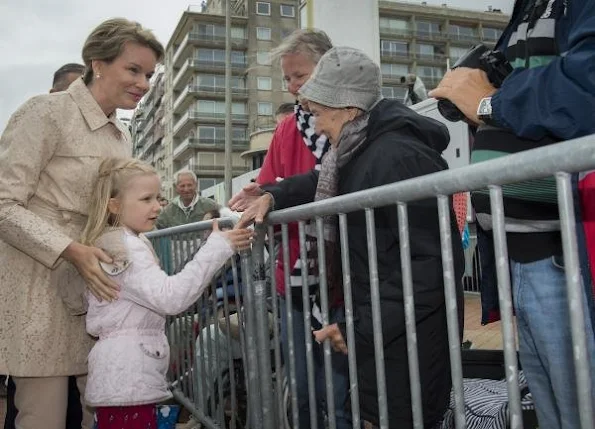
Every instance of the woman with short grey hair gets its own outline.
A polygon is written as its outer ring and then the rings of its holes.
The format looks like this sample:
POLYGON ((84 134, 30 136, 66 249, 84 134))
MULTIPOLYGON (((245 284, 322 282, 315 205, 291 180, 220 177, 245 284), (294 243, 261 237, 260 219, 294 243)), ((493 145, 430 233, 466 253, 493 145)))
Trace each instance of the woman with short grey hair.
MULTIPOLYGON (((327 134, 332 146, 322 165, 321 172, 312 171, 263 188, 267 192, 245 211, 240 224, 254 220, 261 221, 273 202, 277 209, 359 191, 444 170, 449 167, 440 154, 448 146, 449 136, 445 126, 429 118, 421 116, 397 101, 383 99, 381 95, 381 77, 379 67, 360 50, 344 47, 337 47, 328 51, 320 60, 311 77, 299 90, 300 96, 307 100, 310 110, 316 119, 316 132, 327 134)), ((424 427, 433 429, 441 423, 450 398, 451 383, 440 235, 436 198, 408 203, 408 212, 411 256, 424 427)), ((388 428, 412 428, 413 422, 409 379, 403 291, 396 204, 375 209, 375 225, 384 359, 388 408, 388 428)), ((374 425, 379 425, 379 409, 375 363, 374 336, 365 213, 360 211, 347 214, 349 259, 351 268, 355 340, 355 350, 346 349, 346 322, 333 323, 313 333, 319 342, 329 340, 335 351, 356 354, 361 416, 374 425)), ((336 217, 325 217, 326 252, 333 254, 326 272, 332 272, 341 262, 336 250, 338 243, 336 217)), ((456 279, 461 279, 464 263, 460 239, 452 242, 456 279)), ((452 213, 451 234, 457 238, 458 230, 452 213)), ((459 280, 458 291, 462 299, 462 286, 459 280)))

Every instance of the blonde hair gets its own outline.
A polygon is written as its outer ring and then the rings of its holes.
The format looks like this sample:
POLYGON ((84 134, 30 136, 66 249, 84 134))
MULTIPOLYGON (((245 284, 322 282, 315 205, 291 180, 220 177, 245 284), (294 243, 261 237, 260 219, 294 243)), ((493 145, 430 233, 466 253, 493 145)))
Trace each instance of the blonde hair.
POLYGON ((92 82, 94 75, 92 64, 92 60, 101 60, 110 63, 116 59, 121 53, 126 42, 133 42, 150 48, 155 54, 159 63, 164 57, 164 48, 151 31, 142 27, 138 22, 132 21, 122 18, 114 18, 105 21, 96 27, 87 38, 82 49, 82 56, 86 67, 84 77, 84 82, 88 84, 92 82))
POLYGON ((119 196, 127 185, 131 178, 141 175, 153 174, 157 174, 153 167, 139 160, 130 158, 107 158, 100 165, 98 175, 91 197, 88 209, 88 217, 87 222, 82 234, 81 242, 86 245, 93 245, 96 241, 108 227, 117 227, 120 221, 109 212, 108 205, 111 198, 115 198, 119 196))
POLYGON ((284 39, 280 45, 272 51, 271 56, 272 60, 276 61, 281 59, 284 55, 299 54, 304 54, 316 65, 321 57, 329 50, 333 47, 332 43, 329 37, 324 31, 312 29, 297 29, 284 39))

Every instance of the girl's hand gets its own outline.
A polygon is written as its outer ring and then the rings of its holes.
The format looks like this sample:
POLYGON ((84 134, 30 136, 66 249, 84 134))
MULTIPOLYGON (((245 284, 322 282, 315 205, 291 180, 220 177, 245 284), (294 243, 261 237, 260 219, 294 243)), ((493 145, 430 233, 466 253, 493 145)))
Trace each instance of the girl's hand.
POLYGON ((118 298, 119 286, 109 278, 100 267, 99 262, 112 263, 112 259, 104 252, 99 248, 87 246, 77 242, 71 242, 61 255, 65 260, 73 264, 79 273, 83 278, 92 294, 100 301, 104 299, 108 301, 112 301, 118 298))
POLYGON ((238 227, 234 227, 234 229, 226 231, 221 231, 219 228, 218 221, 214 220, 213 223, 213 232, 220 232, 230 243, 232 247, 235 251, 240 251, 250 249, 254 236, 254 232, 248 229, 238 227))

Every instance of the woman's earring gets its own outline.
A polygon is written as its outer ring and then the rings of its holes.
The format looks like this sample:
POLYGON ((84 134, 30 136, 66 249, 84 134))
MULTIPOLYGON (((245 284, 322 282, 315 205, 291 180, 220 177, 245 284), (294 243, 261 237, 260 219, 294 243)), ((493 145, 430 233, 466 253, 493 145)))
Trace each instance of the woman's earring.
POLYGON ((97 79, 100 79, 101 78, 101 74, 99 73, 97 73, 96 76, 97 79))

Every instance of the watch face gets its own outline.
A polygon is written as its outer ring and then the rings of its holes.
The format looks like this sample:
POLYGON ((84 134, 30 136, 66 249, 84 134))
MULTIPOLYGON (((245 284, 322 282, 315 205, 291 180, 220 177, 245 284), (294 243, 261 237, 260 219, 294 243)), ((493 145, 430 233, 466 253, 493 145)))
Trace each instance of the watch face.
POLYGON ((492 114, 491 102, 491 98, 485 98, 481 100, 478 110, 478 115, 483 116, 488 116, 492 114))

